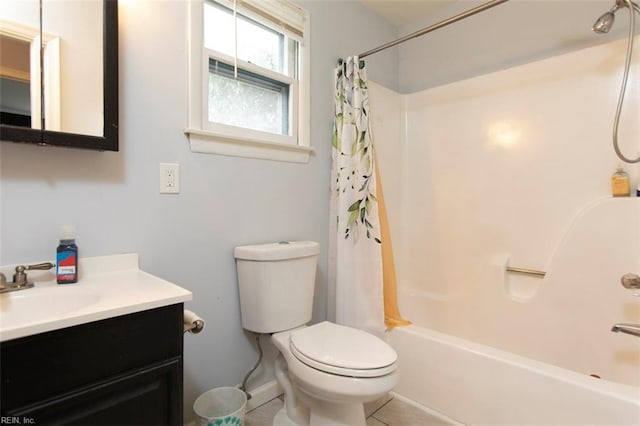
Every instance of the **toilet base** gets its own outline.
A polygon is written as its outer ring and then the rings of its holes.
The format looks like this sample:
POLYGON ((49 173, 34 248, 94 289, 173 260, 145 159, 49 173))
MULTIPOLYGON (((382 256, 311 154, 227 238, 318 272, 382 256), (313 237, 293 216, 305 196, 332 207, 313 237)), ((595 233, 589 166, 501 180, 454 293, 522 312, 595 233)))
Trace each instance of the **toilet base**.
POLYGON ((363 405, 360 403, 351 403, 341 404, 318 400, 315 400, 310 403, 310 426, 365 426, 366 424, 363 405))
POLYGON ((310 409, 309 423, 302 425, 291 420, 287 415, 286 408, 282 407, 275 416, 273 422, 273 426, 366 426, 366 420, 364 414, 364 409, 362 404, 338 404, 321 401, 312 401, 310 409))
POLYGON ((273 422, 273 426, 307 426, 305 425, 301 425, 295 422, 288 417, 286 411, 286 407, 283 406, 276 414, 274 417, 273 422))

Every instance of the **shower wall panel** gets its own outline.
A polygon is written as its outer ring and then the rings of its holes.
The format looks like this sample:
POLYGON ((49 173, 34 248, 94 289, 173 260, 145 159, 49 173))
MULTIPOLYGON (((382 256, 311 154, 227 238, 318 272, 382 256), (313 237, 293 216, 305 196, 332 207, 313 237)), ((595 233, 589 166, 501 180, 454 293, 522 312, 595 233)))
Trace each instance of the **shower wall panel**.
MULTIPOLYGON (((614 376, 639 376, 630 373, 640 366, 640 339, 624 338, 609 331, 613 322, 640 322, 640 302, 620 286, 618 277, 627 272, 640 273, 640 199, 612 199, 609 180, 619 163, 612 148, 611 130, 618 94, 626 44, 621 40, 408 95, 398 95, 372 85, 373 130, 387 199, 395 198, 390 217, 400 281, 403 314, 421 325, 533 358, 585 372, 602 369, 606 363, 616 362, 622 367, 614 376), (506 265, 549 271, 545 278, 504 273, 506 265), (377 115, 376 109, 395 110, 388 105, 403 105, 402 113, 377 115), (405 128, 404 138, 387 137, 399 128, 405 128), (585 359, 578 368, 572 359, 585 359)), ((636 55, 619 133, 623 151, 634 157, 640 149, 640 55, 636 55)), ((638 165, 625 165, 634 189, 638 181, 638 165)))

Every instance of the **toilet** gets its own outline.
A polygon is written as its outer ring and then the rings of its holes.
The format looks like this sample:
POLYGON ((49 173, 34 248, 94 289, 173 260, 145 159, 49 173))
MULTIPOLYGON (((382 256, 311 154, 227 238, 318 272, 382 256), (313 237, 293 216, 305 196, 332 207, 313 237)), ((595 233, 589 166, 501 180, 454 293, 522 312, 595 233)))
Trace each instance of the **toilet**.
POLYGON ((236 247, 235 251, 243 328, 253 332, 271 334, 271 341, 279 351, 274 368, 276 379, 284 391, 285 403, 274 419, 274 425, 354 426, 365 425, 363 404, 386 394, 397 384, 398 376, 396 370, 397 354, 385 341, 367 332, 325 321, 314 325, 305 325, 311 320, 319 243, 309 241, 296 241, 236 247))

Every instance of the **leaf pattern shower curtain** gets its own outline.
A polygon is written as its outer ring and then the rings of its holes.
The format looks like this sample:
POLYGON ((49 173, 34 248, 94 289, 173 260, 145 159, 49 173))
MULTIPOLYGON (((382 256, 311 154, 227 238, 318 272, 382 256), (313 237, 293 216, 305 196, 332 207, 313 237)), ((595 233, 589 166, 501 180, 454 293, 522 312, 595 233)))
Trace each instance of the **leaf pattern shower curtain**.
POLYGON ((381 242, 376 191, 376 179, 374 155, 370 131, 368 95, 364 65, 357 57, 350 57, 345 61, 340 63, 335 71, 335 115, 332 144, 332 155, 333 159, 331 204, 332 222, 330 257, 330 271, 335 281, 335 315, 337 323, 365 330, 381 336, 385 330, 384 321, 381 242))
POLYGON ((367 81, 363 62, 352 56, 337 66, 335 73, 335 115, 332 144, 332 155, 333 159, 331 209, 332 216, 329 255, 329 265, 330 283, 334 283, 333 292, 328 294, 335 298, 335 318, 338 323, 362 329, 382 337, 385 327, 390 328, 412 324, 401 316, 398 308, 396 278, 389 226, 371 133, 367 81))

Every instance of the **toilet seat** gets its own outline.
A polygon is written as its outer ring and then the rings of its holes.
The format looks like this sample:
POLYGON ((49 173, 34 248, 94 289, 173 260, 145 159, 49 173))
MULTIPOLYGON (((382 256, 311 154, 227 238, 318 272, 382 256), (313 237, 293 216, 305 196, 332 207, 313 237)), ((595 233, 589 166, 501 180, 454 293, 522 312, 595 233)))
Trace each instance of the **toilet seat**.
POLYGON ((380 377, 394 372, 396 368, 397 354, 386 342, 364 331, 331 323, 326 321, 315 325, 295 330, 290 333, 289 340, 289 346, 292 353, 299 361, 315 369, 332 374, 350 377, 380 377))

